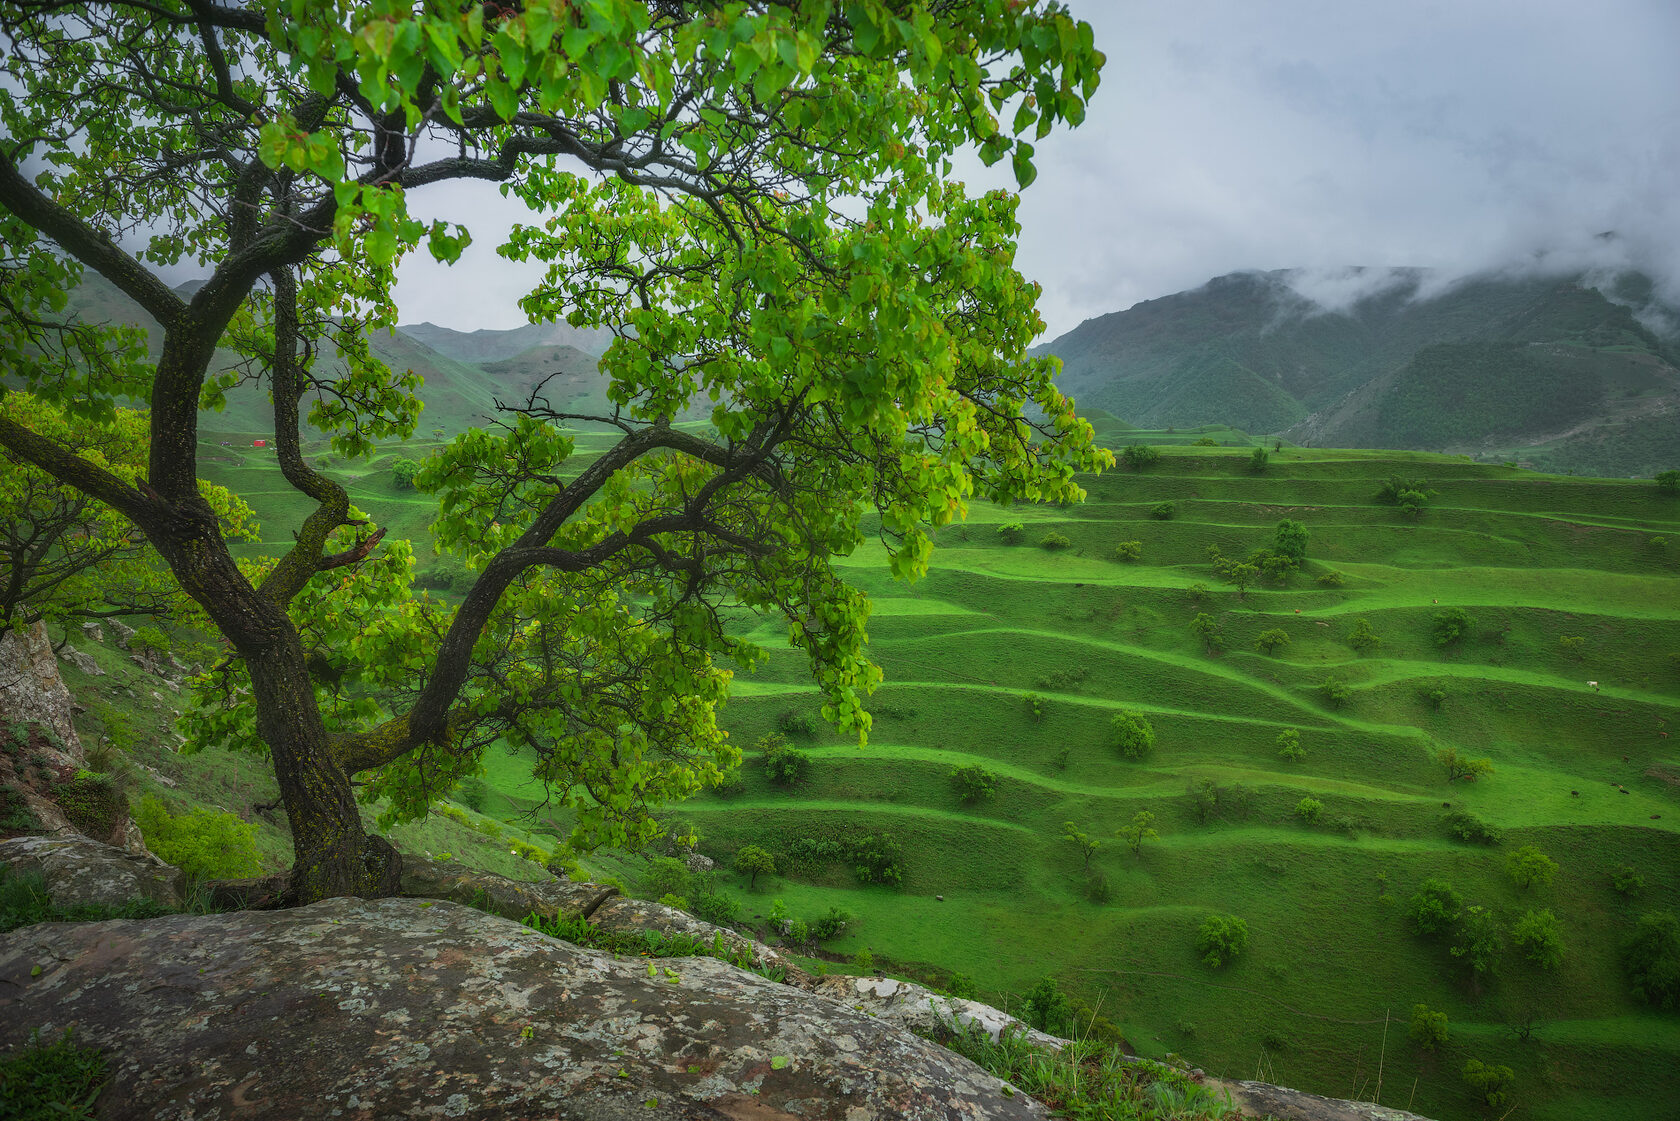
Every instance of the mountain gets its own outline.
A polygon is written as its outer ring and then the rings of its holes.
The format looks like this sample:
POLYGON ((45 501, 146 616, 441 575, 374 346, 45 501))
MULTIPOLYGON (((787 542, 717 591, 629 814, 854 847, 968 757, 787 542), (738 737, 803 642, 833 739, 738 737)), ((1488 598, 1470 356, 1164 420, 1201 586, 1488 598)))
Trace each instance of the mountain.
POLYGON ((1064 360, 1059 384, 1084 407, 1097 407, 1146 429, 1221 423, 1310 445, 1448 451, 1526 460, 1537 466, 1602 474, 1647 474, 1680 461, 1680 341, 1667 332, 1680 316, 1656 299, 1649 279, 1633 274, 1610 278, 1480 276, 1449 285, 1430 271, 1349 269, 1330 277, 1293 270, 1231 274, 1203 286, 1087 321, 1041 349, 1064 360), (1336 288, 1357 298, 1313 299, 1336 288))
POLYGON ((478 330, 468 333, 424 322, 419 324, 400 325, 398 329, 404 334, 451 358, 469 362, 493 362, 514 358, 536 348, 558 346, 567 347, 598 358, 610 344, 614 336, 604 328, 586 329, 573 328, 564 323, 527 324, 511 330, 478 330))

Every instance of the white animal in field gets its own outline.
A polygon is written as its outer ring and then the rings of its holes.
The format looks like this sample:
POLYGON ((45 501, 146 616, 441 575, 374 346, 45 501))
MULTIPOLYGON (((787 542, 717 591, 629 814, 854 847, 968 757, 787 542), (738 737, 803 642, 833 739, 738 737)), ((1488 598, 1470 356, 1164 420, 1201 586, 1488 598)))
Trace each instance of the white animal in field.
POLYGON ((1587 686, 1597 693, 1599 690, 1599 682, 1595 681, 1587 681, 1587 686))

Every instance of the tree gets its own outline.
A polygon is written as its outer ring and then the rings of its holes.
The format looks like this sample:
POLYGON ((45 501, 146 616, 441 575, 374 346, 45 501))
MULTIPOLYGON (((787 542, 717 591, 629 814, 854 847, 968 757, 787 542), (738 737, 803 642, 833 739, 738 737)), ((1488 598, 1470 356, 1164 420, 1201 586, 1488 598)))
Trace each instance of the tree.
POLYGON ((1091 859, 1100 846, 1100 842, 1091 838, 1085 833, 1079 830, 1074 822, 1069 821, 1063 823, 1063 832, 1062 839, 1073 845, 1082 857, 1082 870, 1088 871, 1091 859))
POLYGON ((1437 762, 1446 770, 1450 782, 1460 780, 1471 782, 1492 773, 1493 768, 1490 760, 1485 758, 1478 759, 1468 757, 1453 747, 1445 747, 1436 753, 1437 762))
POLYGON ((642 844, 660 832, 649 808, 710 783, 738 757, 715 723, 728 680, 718 661, 754 662, 761 652, 725 631, 723 603, 785 617, 839 729, 868 733, 864 701, 880 676, 863 652, 865 601, 828 562, 861 542, 865 512, 880 514, 892 572, 906 578, 926 569, 931 529, 961 514, 971 494, 1004 502, 1077 500, 1075 475, 1113 462, 1052 382, 1053 358, 1030 358, 1036 288, 1013 270, 1016 197, 1004 191, 973 198, 943 170, 971 145, 988 164, 1008 156, 1023 187, 1035 176, 1026 130, 1079 122, 1103 64, 1088 28, 1051 3, 661 3, 621 0, 562 5, 399 5, 349 0, 323 20, 312 6, 257 1, 128 7, 74 1, 5 7, 0 170, 0 363, 25 389, 98 419, 123 397, 151 402, 145 478, 130 480, 26 422, 0 417, 0 446, 135 523, 232 648, 220 689, 194 706, 194 744, 236 743, 269 753, 292 828, 295 900, 395 891, 400 864, 390 844, 365 834, 350 781, 391 820, 418 818, 499 740, 520 746, 576 820, 571 845, 642 844), (345 457, 415 430, 418 378, 385 368, 368 347, 368 333, 395 324, 394 266, 419 247, 453 262, 471 237, 465 225, 412 218, 409 198, 450 180, 498 184, 542 219, 513 229, 501 252, 547 268, 520 306, 532 318, 608 330, 609 412, 586 419, 617 430, 617 442, 585 463, 540 388, 495 431, 468 430, 430 459, 415 484, 439 502, 433 545, 465 558, 478 575, 457 607, 410 594, 406 546, 387 541, 299 451, 300 404, 345 457), (198 413, 248 377, 268 391, 280 472, 313 506, 277 562, 241 566, 197 485, 198 413), (67 319, 64 299, 88 268, 105 277, 157 322, 155 361, 127 334, 67 319), (182 296, 154 269, 197 261, 209 279, 182 296), (316 689, 306 637, 334 654, 335 689, 316 689), (694 400, 709 405, 712 436, 671 423, 694 400), (218 344, 243 365, 212 375, 218 344))
POLYGON ((1139 810, 1135 813, 1131 822, 1118 828, 1115 835, 1125 841, 1134 855, 1139 854, 1143 843, 1147 840, 1157 839, 1160 834, 1153 828, 1154 816, 1152 812, 1139 810))
POLYGON ((1322 815, 1323 809, 1322 802, 1307 795, 1299 800, 1293 811, 1293 815, 1309 825, 1316 823, 1322 815))
POLYGON ((1207 653, 1214 654, 1223 647, 1223 640, 1219 633, 1219 623, 1211 613, 1199 612, 1191 619, 1190 628, 1203 642, 1207 653))
POLYGON ((783 786, 794 786, 804 778, 809 766, 809 755, 795 748, 779 733, 768 733, 758 741, 757 746, 767 774, 771 781, 783 786))
POLYGON ((1132 444, 1121 450, 1120 461, 1125 467, 1140 472, 1146 470, 1160 461, 1161 453, 1157 448, 1148 445, 1132 444))
POLYGON ((1409 1032, 1412 1039, 1417 1042, 1423 1051, 1433 1051, 1447 1042, 1449 1037, 1448 1018, 1446 1013, 1432 1010, 1425 1004, 1420 1003, 1413 1006, 1409 1032))
POLYGON ((1233 915, 1209 914, 1203 921, 1198 931, 1196 947, 1204 962, 1211 967, 1217 969, 1239 955, 1247 947, 1249 935, 1245 920, 1233 915))
POLYGON ((1305 559, 1309 533, 1302 523, 1289 519, 1284 519, 1277 524, 1274 531, 1274 551, 1290 559, 1298 564, 1305 559))
POLYGON ((1291 640, 1288 633, 1280 628, 1273 628, 1261 632, 1256 638, 1255 649, 1267 654, 1274 654, 1279 650, 1289 645, 1291 640))
POLYGON ((749 890, 754 890, 756 886, 756 875, 761 874, 772 875, 775 871, 775 861, 772 854, 760 846, 749 844, 741 847, 736 853, 733 865, 736 871, 749 876, 749 890))
POLYGON ((1529 910, 1512 927, 1512 942, 1523 951, 1528 959, 1543 970, 1555 970, 1560 966, 1563 955, 1562 942, 1557 918, 1549 909, 1529 910))
POLYGON ((999 777, 978 764, 974 764, 955 769, 949 775, 957 790, 959 800, 964 803, 972 803, 995 797, 999 777))
POLYGON ((1449 932, 1458 921, 1462 912, 1462 902, 1455 890, 1446 881, 1436 878, 1426 878, 1409 901, 1407 912, 1417 934, 1431 936, 1449 932))
POLYGON ((1364 653, 1381 646, 1382 640, 1368 620, 1364 618, 1358 618, 1355 622, 1347 640, 1349 645, 1357 651, 1364 653))
POLYGON ((1295 728, 1286 728, 1279 732, 1276 741, 1279 757, 1292 762, 1297 762, 1304 758, 1306 753, 1300 742, 1300 731, 1295 728))
POLYGON ((1248 468, 1251 473, 1260 474, 1266 472, 1269 462, 1269 454, 1264 447, 1255 447, 1252 452, 1248 464, 1248 468))
POLYGON ((1535 845, 1524 845, 1508 853, 1506 859, 1506 872, 1518 889, 1523 890, 1536 886, 1544 887, 1550 884, 1557 871, 1558 865, 1535 845))
POLYGON ((1498 959, 1504 949, 1504 933, 1494 913, 1484 906, 1471 905, 1462 912, 1457 930, 1449 949, 1452 956, 1463 959, 1477 978, 1491 974, 1496 970, 1498 959))
POLYGON ((1327 677, 1316 686, 1315 690, 1328 706, 1334 709, 1338 709, 1344 706, 1351 697, 1351 690, 1346 682, 1334 677, 1327 677))
POLYGON ((1029 1024, 1041 1031, 1055 1033, 1065 1030, 1071 1013, 1070 1003, 1052 976, 1045 976, 1026 994, 1025 1002, 1029 1024))
POLYGON ((1109 743, 1127 758, 1138 759, 1152 749, 1155 743, 1155 734, 1148 720, 1140 714, 1129 710, 1121 710, 1112 719, 1110 724, 1109 743))
POLYGON ((1680 918, 1672 912, 1646 912, 1639 920, 1634 933, 1622 950, 1622 962, 1629 978, 1634 996, 1664 1010, 1680 1007, 1680 918))
POLYGON ((1474 620, 1462 607, 1452 607, 1435 615, 1432 630, 1433 637, 1436 645, 1445 647, 1459 643, 1468 636, 1474 625, 1474 620))
POLYGON ((1228 579, 1237 586, 1240 597, 1246 598, 1246 590, 1260 574, 1259 566, 1248 563, 1239 563, 1230 566, 1227 572, 1228 579))
POLYGON ((400 457, 392 463, 392 478, 394 483, 399 489, 412 490, 415 486, 415 480, 421 469, 420 463, 408 457, 400 457))
POLYGON ((1496 1109, 1507 1103, 1510 1084, 1514 1081, 1514 1072, 1509 1066, 1486 1064, 1476 1059, 1469 1059, 1462 1070, 1462 1078, 1481 1098, 1487 1107, 1496 1109))
POLYGON ((1669 493, 1680 493, 1680 469, 1669 469, 1657 473, 1654 478, 1659 490, 1669 493))

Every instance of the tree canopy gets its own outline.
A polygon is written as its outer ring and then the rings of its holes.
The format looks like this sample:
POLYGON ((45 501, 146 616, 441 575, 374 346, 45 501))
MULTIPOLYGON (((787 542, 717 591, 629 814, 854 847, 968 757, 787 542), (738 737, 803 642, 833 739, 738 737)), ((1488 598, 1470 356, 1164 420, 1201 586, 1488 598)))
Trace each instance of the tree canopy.
POLYGON ((1032 182, 1033 140, 1082 119, 1103 59, 1061 4, 1020 0, 532 0, 524 5, 342 0, 327 19, 315 0, 10 1, 1 7, 0 360, 13 382, 74 417, 106 421, 123 401, 149 402, 145 471, 127 476, 27 417, 0 416, 0 446, 134 523, 232 647, 230 660, 199 684, 193 742, 260 746, 270 753, 294 834, 296 898, 392 890, 399 862, 387 844, 364 835, 348 779, 397 818, 420 815, 500 741, 528 750, 556 798, 576 810, 575 844, 637 843, 657 834, 650 807, 714 780, 739 757, 715 722, 732 671, 763 654, 729 632, 731 610, 780 614, 824 694, 824 718, 865 735, 865 699, 881 676, 863 653, 868 604, 828 563, 877 535, 897 576, 926 570, 931 528, 963 515, 971 498, 1062 502, 1082 497, 1074 475, 1112 462, 1052 382, 1053 360, 1028 358, 1038 290, 1013 269, 1016 196, 999 190, 975 198, 952 178, 952 158, 966 148, 1032 182), (388 369, 367 346, 368 332, 394 325, 393 269, 411 251, 454 262, 472 235, 467 223, 413 218, 409 196, 452 179, 493 183, 532 213, 498 251, 547 268, 521 306, 531 317, 609 329, 610 414, 579 417, 534 392, 495 427, 461 434, 413 480, 439 503, 434 545, 475 574, 459 606, 413 593, 407 544, 385 541, 333 479, 305 462, 298 433, 305 420, 348 456, 413 432, 421 405, 413 373, 388 369), (248 379, 272 396, 276 458, 287 483, 315 504, 282 557, 241 564, 196 477, 199 416, 248 379), (73 320, 64 297, 91 268, 162 325, 155 359, 137 332, 73 320), (618 442, 592 459, 577 454, 571 425, 614 430, 618 442), (167 286, 158 270, 187 262, 209 275, 189 296, 167 286), (241 359, 230 372, 210 371, 218 346, 241 359), (677 423, 698 404, 710 423, 677 423))

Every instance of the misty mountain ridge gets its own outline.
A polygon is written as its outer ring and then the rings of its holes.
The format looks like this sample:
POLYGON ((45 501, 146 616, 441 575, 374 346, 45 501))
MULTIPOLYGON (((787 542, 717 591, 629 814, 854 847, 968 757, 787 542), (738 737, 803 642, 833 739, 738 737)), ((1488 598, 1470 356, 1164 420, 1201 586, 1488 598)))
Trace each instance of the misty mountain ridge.
POLYGON ((1425 268, 1352 268, 1238 273, 1092 320, 1035 350, 1064 360, 1059 383, 1082 407, 1104 409, 1143 429, 1223 424, 1310 445, 1446 451, 1529 462, 1538 467, 1603 474, 1645 474, 1680 461, 1680 309, 1662 300, 1648 276, 1600 270, 1561 276, 1490 274, 1459 278, 1425 268))

